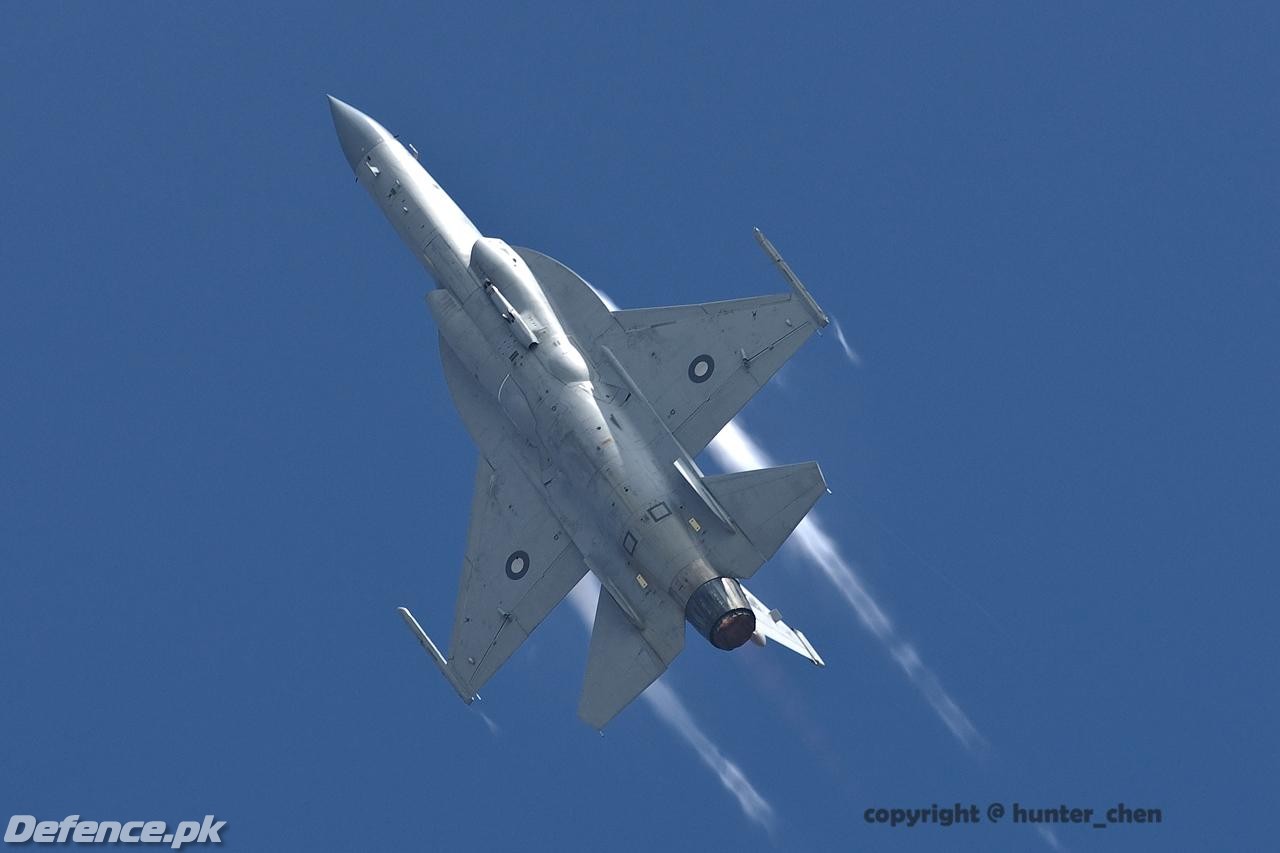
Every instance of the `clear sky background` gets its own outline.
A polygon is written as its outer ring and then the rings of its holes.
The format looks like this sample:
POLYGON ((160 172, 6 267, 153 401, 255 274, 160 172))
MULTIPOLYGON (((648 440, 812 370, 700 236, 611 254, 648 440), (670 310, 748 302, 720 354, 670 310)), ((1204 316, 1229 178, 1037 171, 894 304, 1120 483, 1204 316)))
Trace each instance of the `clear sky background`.
POLYGON ((1277 386, 1280 349, 1277 13, 1273 4, 784 4, 512 6, 354 4, 344 13, 284 5, 7 4, 0 14, 0 147, 6 171, 0 225, 0 815, 179 820, 213 813, 228 820, 225 850, 549 849, 672 850, 1257 850, 1273 848, 1277 779, 1277 386), (435 636, 447 637, 464 545, 475 452, 447 397, 423 295, 431 282, 353 180, 333 134, 325 93, 346 99, 403 136, 483 232, 557 256, 626 308, 737 297, 784 289, 750 235, 760 225, 843 328, 862 366, 829 334, 812 342, 742 414, 747 433, 777 461, 819 460, 833 489, 817 518, 893 626, 891 643, 875 636, 812 560, 792 546, 762 570, 752 588, 807 633, 829 664, 821 671, 775 647, 722 654, 696 638, 662 682, 768 806, 772 818, 755 821, 649 703, 635 703, 600 737, 575 718, 587 638, 572 608, 559 608, 470 709, 460 704, 393 611, 407 603, 435 636), (1017 801, 1034 805, 1162 807, 1161 827, 1059 827, 1053 839, 1021 826, 888 828, 863 822, 866 807, 1017 801), (930 683, 956 704, 977 735, 959 738, 925 696, 930 683), (892 651, 918 653, 914 682, 892 651))

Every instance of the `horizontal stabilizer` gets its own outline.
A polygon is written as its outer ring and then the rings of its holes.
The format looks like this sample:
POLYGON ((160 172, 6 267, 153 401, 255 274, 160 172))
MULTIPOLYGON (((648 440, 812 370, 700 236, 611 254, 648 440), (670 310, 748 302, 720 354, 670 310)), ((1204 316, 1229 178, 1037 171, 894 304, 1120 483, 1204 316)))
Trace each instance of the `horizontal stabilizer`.
POLYGON ((749 548, 732 537, 719 545, 712 564, 724 567, 736 577, 748 578, 778 550, 827 488, 821 471, 816 461, 707 477, 702 482, 725 509, 749 543, 749 548))
POLYGON ((665 671, 667 665, 628 618, 607 590, 601 586, 591 638, 586 673, 578 711, 579 718, 599 731, 665 671))

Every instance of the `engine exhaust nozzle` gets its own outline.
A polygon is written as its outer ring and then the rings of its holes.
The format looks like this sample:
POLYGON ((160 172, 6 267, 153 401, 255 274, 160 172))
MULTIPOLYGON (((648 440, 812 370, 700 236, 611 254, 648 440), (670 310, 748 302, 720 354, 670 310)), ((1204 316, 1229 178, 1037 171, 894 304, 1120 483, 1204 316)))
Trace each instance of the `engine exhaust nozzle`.
POLYGON ((747 642, 755 634, 756 624, 755 616, 737 580, 725 577, 716 577, 702 584, 691 596, 686 606, 686 618, 713 646, 725 650, 733 650, 747 642))

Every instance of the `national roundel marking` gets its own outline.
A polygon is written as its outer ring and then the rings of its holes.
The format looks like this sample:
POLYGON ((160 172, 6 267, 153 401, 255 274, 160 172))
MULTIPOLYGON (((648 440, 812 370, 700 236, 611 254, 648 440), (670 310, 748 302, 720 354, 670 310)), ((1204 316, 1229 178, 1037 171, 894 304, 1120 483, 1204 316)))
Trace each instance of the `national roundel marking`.
POLYGON ((513 580, 519 580, 527 573, 530 564, 529 555, 524 550, 517 550, 510 555, 507 560, 505 570, 508 577, 513 580))
POLYGON ((710 378, 715 368, 715 363, 713 358, 708 354, 703 354, 696 357, 690 364, 688 370, 688 376, 690 380, 696 383, 704 382, 710 378))

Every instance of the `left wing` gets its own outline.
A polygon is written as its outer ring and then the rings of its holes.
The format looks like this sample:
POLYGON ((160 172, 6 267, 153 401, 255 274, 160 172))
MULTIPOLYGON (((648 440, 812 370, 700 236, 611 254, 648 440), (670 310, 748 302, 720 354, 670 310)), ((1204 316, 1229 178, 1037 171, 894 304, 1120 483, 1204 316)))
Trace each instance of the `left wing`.
POLYGON ((588 570, 581 555, 522 472, 513 466, 496 469, 481 455, 477 467, 468 540, 448 655, 448 667, 473 694, 491 677, 588 570))

